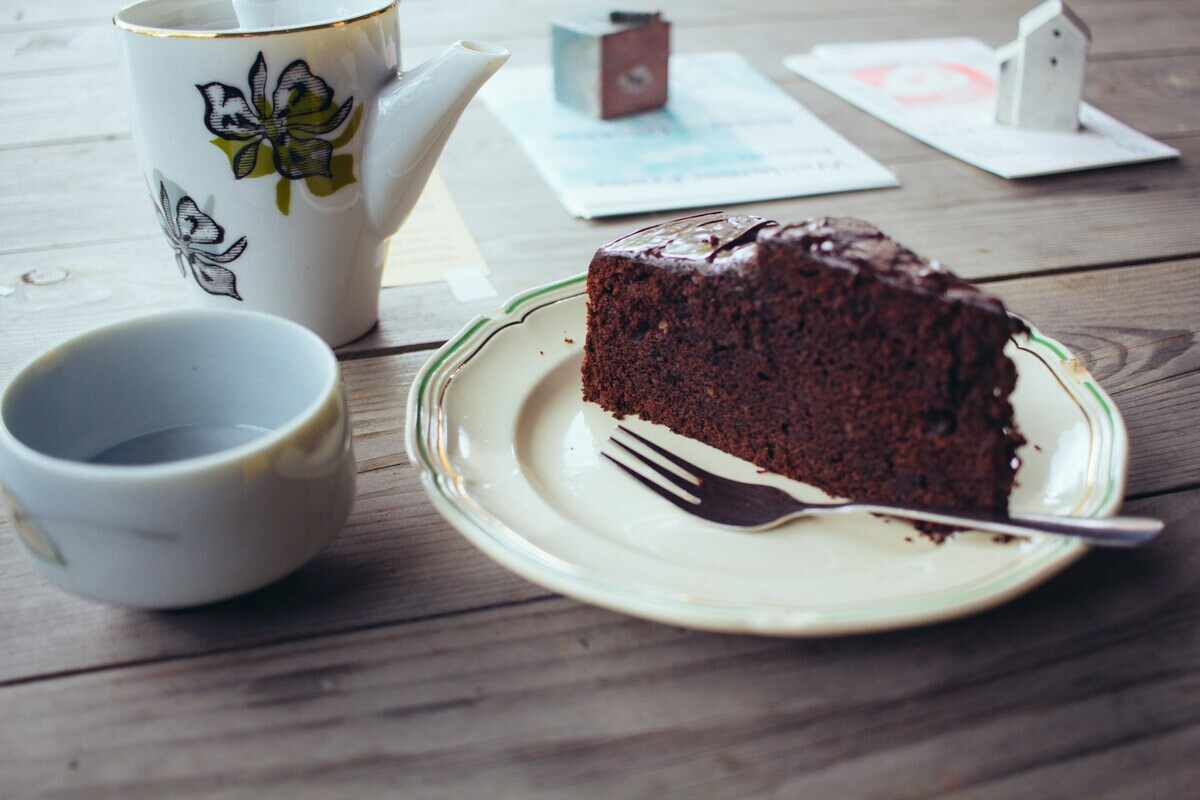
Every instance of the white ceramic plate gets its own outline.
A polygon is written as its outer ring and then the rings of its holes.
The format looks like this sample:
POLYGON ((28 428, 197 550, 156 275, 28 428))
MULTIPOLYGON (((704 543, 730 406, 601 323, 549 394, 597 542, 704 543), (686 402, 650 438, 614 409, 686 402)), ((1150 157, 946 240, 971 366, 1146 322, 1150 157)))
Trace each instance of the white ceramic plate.
MULTIPOLYGON (((996 605, 1044 581, 1081 556, 1087 547, 1072 539, 1044 537, 1002 544, 982 533, 961 533, 939 547, 904 523, 863 516, 798 521, 767 533, 749 534, 719 529, 680 511, 628 478, 599 455, 617 421, 595 405, 582 403, 580 373, 585 326, 583 275, 517 295, 495 316, 475 320, 436 353, 417 375, 408 403, 407 448, 434 506, 467 538, 501 565, 548 589, 621 612, 691 628, 788 636, 813 636, 883 630, 956 617, 996 605)), ((1020 376, 1013 399, 1019 427, 1030 442, 1019 453, 1024 461, 1011 501, 1012 510, 1097 516, 1114 514, 1122 499, 1127 461, 1127 434, 1117 408, 1065 347, 1034 332, 1009 346, 1020 376)), ((805 499, 825 497, 817 489, 773 475, 760 475, 751 464, 636 418, 625 423, 704 468, 736 479, 780 484, 805 499)))

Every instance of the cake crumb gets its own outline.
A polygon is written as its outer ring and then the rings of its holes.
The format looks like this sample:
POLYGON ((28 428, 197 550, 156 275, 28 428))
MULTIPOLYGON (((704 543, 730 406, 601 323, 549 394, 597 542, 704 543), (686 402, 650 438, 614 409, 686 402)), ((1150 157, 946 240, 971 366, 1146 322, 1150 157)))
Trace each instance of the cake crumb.
POLYGON ((755 471, 759 474, 768 474, 769 470, 761 468, 759 468, 755 471))
POLYGON ((1037 443, 1033 444, 1033 448, 1038 452, 1042 452, 1042 448, 1037 443))
POLYGON ((912 543, 913 541, 912 537, 908 536, 906 536, 905 539, 906 542, 912 543))
POLYGON ((544 356, 544 351, 540 350, 539 349, 539 354, 540 356, 544 356))
POLYGON ((574 344, 575 339, 567 337, 564 337, 564 343, 569 344, 574 344))
POLYGON ((992 541, 998 544, 1008 544, 1019 540, 1021 537, 1009 534, 1000 533, 993 536, 992 541))

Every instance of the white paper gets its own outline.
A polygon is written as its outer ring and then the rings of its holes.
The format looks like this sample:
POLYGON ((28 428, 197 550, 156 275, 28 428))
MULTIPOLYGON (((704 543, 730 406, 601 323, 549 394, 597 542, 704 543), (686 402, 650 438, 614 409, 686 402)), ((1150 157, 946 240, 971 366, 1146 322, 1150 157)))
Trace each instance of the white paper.
POLYGON ((481 91, 484 101, 518 139, 537 168, 572 214, 586 218, 670 209, 726 204, 899 185, 892 173, 857 149, 734 53, 673 55, 670 66, 670 100, 664 109, 603 122, 555 102, 549 65, 501 70, 481 91))
POLYGON ((462 267, 445 270, 445 280, 456 299, 461 302, 470 302, 496 296, 497 292, 493 284, 488 280, 486 272, 478 267, 462 267))
POLYGON ((405 224, 391 239, 382 277, 382 285, 386 287, 420 284, 445 280, 455 297, 462 302, 495 295, 495 290, 487 279, 488 267, 451 194, 439 172, 435 168, 405 224))
POLYGON ((1017 178, 1177 157, 1180 152, 1131 128, 1085 102, 1080 108, 1081 130, 1075 133, 1033 131, 997 124, 994 120, 998 68, 994 50, 976 39, 958 38, 826 45, 815 47, 809 55, 797 55, 784 59, 789 68, 902 131, 953 156, 1005 178, 1017 178))

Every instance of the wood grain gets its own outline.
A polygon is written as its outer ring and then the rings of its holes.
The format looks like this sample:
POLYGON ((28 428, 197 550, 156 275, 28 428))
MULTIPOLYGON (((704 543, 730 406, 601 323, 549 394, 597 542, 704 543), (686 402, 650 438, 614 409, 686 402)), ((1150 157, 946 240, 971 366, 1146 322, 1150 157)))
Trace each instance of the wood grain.
POLYGON ((235 601, 188 612, 154 614, 110 608, 61 594, 32 573, 13 532, 0 522, 0 636, 6 654, 0 661, 0 683, 33 675, 188 654, 434 615, 542 595, 546 592, 511 575, 481 556, 443 522, 427 501, 403 455, 403 415, 407 388, 424 354, 348 362, 342 368, 352 400, 356 453, 361 471, 355 508, 345 530, 316 560, 283 582, 235 601))
MULTIPOLYGON (((548 19, 564 13, 604 13, 608 7, 596 0, 580 3, 563 0, 519 0, 501 5, 476 4, 468 14, 446 8, 435 0, 411 0, 400 5, 402 23, 417 23, 439 41, 473 35, 485 30, 495 36, 526 36, 543 32, 548 19)), ((59 27, 85 22, 91 24, 108 24, 117 6, 108 0, 10 0, 0 17, 0 30, 59 27)), ((785 0, 761 0, 750 13, 736 0, 725 0, 699 5, 676 1, 662 6, 677 25, 732 20, 756 16, 760 19, 796 13, 794 7, 785 0)), ((815 0, 806 5, 804 17, 811 18, 859 16, 898 11, 928 10, 943 4, 944 0, 878 0, 850 5, 836 0, 815 0)), ((421 31, 413 31, 413 40, 420 41, 421 31)), ((1008 1, 1019 14, 1019 3, 1008 1)))
POLYGON ((120 47, 119 38, 105 17, 80 23, 46 27, 10 29, 0 26, 0 85, 7 85, 10 80, 33 77, 46 78, 47 94, 62 87, 63 82, 55 79, 65 74, 76 78, 85 73, 103 77, 113 85, 109 88, 120 88, 126 79, 119 69, 120 47))
POLYGON ((629 619, 559 600, 184 661, 145 665, 6 689, 6 725, 0 728, 0 772, 20 795, 62 798, 254 797, 267 790, 294 797, 376 797, 382 792, 421 798, 611 797, 616 784, 622 797, 840 797, 893 798, 1026 796, 1037 785, 1039 797, 1183 797, 1196 773, 1190 753, 1200 742, 1200 597, 1194 577, 1200 564, 1200 490, 1139 502, 1135 510, 1170 520, 1164 539, 1142 552, 1092 554, 1063 576, 1015 603, 968 620, 885 635, 816 641, 786 641, 701 634, 629 619))
MULTIPOLYGON (((277 585, 229 603, 170 615, 125 611, 70 599, 33 576, 10 531, 0 524, 0 798, 481 797, 508 798, 601 797, 1127 798, 1192 796, 1200 774, 1200 595, 1195 578, 1200 566, 1200 237, 1200 178, 1200 4, 1192 0, 1072 0, 1095 34, 1086 97, 1107 111, 1184 149, 1184 161, 1017 182, 1002 181, 941 155, 785 71, 780 58, 821 42, 965 34, 1004 43, 1033 0, 839 0, 684 3, 664 3, 678 53, 734 48, 840 131, 901 175, 900 190, 747 205, 745 211, 787 218, 824 213, 857 213, 976 280, 1076 351, 1119 403, 1132 433, 1131 493, 1152 495, 1128 507, 1170 521, 1163 539, 1141 552, 1092 554, 1044 587, 1003 608, 959 622, 869 637, 795 642, 700 634, 629 619, 552 596, 494 566, 446 525, 427 502, 401 446, 405 394, 427 351, 394 355, 442 340, 501 298, 460 305, 441 284, 385 290, 380 328, 344 351, 360 472, 358 502, 347 528, 315 562, 277 585)), ((133 161, 112 0, 8 0, 0 5, 0 382, 28 355, 96 324, 185 302, 133 161), (21 276, 64 273, 66 278, 43 286, 21 276)), ((600 242, 664 214, 591 224, 570 218, 496 119, 475 102, 452 139, 440 167, 489 263, 500 296, 581 271, 600 242)), ((404 0, 400 17, 409 66, 453 39, 471 37, 508 43, 516 64, 543 61, 550 17, 608 8, 598 1, 524 0, 463 4, 404 0)))
POLYGON ((107 68, 97 71, 82 71, 50 75, 12 76, 0 81, 0 150, 43 146, 48 143, 70 143, 85 139, 129 138, 129 122, 127 89, 114 69, 107 68), (88 108, 87 114, 63 114, 63 108, 88 108))
MULTIPOLYGON (((793 27, 729 17, 729 6, 714 6, 702 14, 685 11, 675 39, 681 51, 737 47, 858 144, 893 166, 906 184, 902 190, 755 204, 746 209, 787 218, 827 212, 856 214, 873 219, 903 240, 976 278, 1197 252, 1193 231, 1198 181, 1187 161, 1018 183, 1001 181, 939 154, 785 71, 779 55, 827 39, 896 35, 927 18, 909 13, 881 15, 878 7, 820 11, 797 39, 793 27), (1142 220, 1156 219, 1152 235, 1142 220)), ((14 111, 0 116, 0 179, 0 285, 17 291, 0 299, 0 329, 16 328, 17 341, 0 355, 0 374, 63 334, 185 300, 185 286, 171 272, 165 249, 154 244, 157 230, 129 142, 120 136, 126 125, 123 76, 112 70, 81 69, 0 76, 12 93, 0 92, 0 106, 14 111), (19 277, 34 268, 69 273, 66 279, 51 286, 27 287, 19 277), (90 113, 63 115, 62 108, 94 108, 90 113), (36 313, 39 326, 25 324, 36 313)), ((500 297, 579 271, 597 245, 630 227, 628 220, 589 224, 569 218, 546 185, 532 175, 528 160, 486 110, 473 105, 443 158, 443 169, 490 264, 500 297)), ((1174 132, 1190 159, 1200 146, 1186 134, 1200 129, 1197 54, 1096 61, 1088 94, 1139 127, 1174 132)), ((495 299, 460 305, 443 284, 384 291, 380 328, 352 348, 360 352, 441 341, 466 320, 495 306, 495 299)), ((102 49, 115 59, 112 32, 89 25, 0 31, 0 54, 8 52, 13 65, 56 63, 102 49)), ((1161 23, 1146 5, 1142 14, 1097 7, 1098 24, 1125 32, 1161 23)), ((514 60, 541 60, 545 40, 527 39, 514 60)), ((990 6, 971 21, 981 25, 1006 9, 990 6)), ((1179 28, 1187 28, 1190 11, 1172 5, 1179 28)))
MULTIPOLYGON (((75 141, 85 138, 125 138, 129 137, 128 88, 116 61, 98 66, 81 64, 80 68, 0 74, 0 144, 5 149, 75 141), (62 108, 87 108, 89 113, 63 114, 62 108)), ((775 53, 800 51, 773 26, 760 23, 722 28, 684 28, 676 33, 673 47, 679 54, 733 49, 744 54, 753 64, 825 121, 877 158, 896 161, 929 158, 935 151, 790 72, 775 53), (764 36, 779 37, 782 50, 762 49, 764 36)), ((1200 53, 1178 55, 1118 56, 1090 64, 1085 98, 1125 122, 1153 136, 1176 135, 1200 132, 1200 53)), ((64 55, 46 48, 60 48, 80 60, 86 57, 75 37, 97 37, 97 28, 89 27, 26 35, 30 40, 13 63, 28 67, 38 61, 25 53, 45 52, 46 63, 53 63, 64 55)), ((546 58, 544 38, 505 41, 513 52, 512 67, 543 62, 546 58)), ((413 65, 437 53, 441 48, 415 47, 405 55, 413 65)), ((114 44, 109 31, 104 31, 105 52, 114 44)), ((6 35, 0 33, 0 56, 6 35)))
POLYGON ((117 4, 104 0, 8 0, 0 11, 0 30, 22 30, 32 28, 58 27, 83 22, 95 24, 105 24, 110 19, 117 4))
MULTIPOLYGON (((0 22, 0 111, 0 147, 128 134, 126 79, 119 67, 119 37, 103 14, 89 24, 7 29, 0 22), (63 109, 87 109, 87 113, 62 114, 63 109)), ((801 28, 762 21, 764 15, 788 10, 787 4, 749 14, 736 12, 736 4, 685 4, 666 12, 675 19, 674 49, 680 53, 730 48, 743 53, 761 70, 789 88, 806 85, 783 66, 780 55, 806 50, 819 42, 929 36, 977 35, 996 45, 1012 37, 1013 20, 1026 2, 990 4, 971 16, 968 29, 956 15, 913 15, 900 3, 848 7, 841 3, 822 10, 805 3, 806 24, 801 28)), ((1100 4, 1091 22, 1097 39, 1089 75, 1088 99, 1103 103, 1107 111, 1155 135, 1200 130, 1195 122, 1197 70, 1195 54, 1154 56, 1194 46, 1200 33, 1200 13, 1193 4, 1149 1, 1135 9, 1123 4, 1100 4)), ((415 64, 455 38, 474 36, 499 40, 514 51, 513 65, 545 61, 547 45, 537 3, 526 10, 491 11, 478 16, 440 10, 434 4, 401 5, 407 64, 415 64), (439 30, 452 24, 474 26, 456 32, 439 30), (404 17, 410 13, 420 18, 409 25, 404 17)), ((819 90, 810 93, 825 100, 813 109, 824 116, 822 106, 850 108, 819 90)), ((896 134, 896 141, 912 142, 909 151, 925 152, 908 137, 896 134)), ((556 12, 565 12, 565 5, 553 4, 556 12)))
POLYGON ((1082 359, 1095 378, 1112 392, 1125 392, 1200 369, 1200 258, 1135 267, 990 282, 982 288, 1004 300, 1010 310, 1023 316, 1062 342, 1082 359))
MULTIPOLYGON (((1195 254, 1198 245, 1193 222, 1200 210, 1200 180, 1191 174, 1200 153, 1200 139, 1175 140, 1184 152, 1184 161, 1012 182, 993 177, 949 158, 919 163, 891 164, 905 186, 900 189, 748 204, 738 210, 786 220, 826 214, 859 216, 868 219, 919 252, 938 259, 969 279, 1112 264, 1124 261, 1195 254)), ((679 211, 593 223, 576 222, 557 205, 549 188, 539 183, 514 194, 507 187, 520 184, 530 167, 511 139, 483 136, 478 125, 464 126, 443 163, 443 171, 493 271, 491 278, 501 298, 584 270, 596 247, 637 226, 679 215, 679 211), (473 158, 491 164, 484 175, 470 169, 473 158)), ((379 328, 350 348, 368 351, 400 341, 429 341, 446 338, 468 318, 491 310, 494 299, 459 304, 445 285, 432 284, 385 291, 379 328)))
MULTIPOLYGON (((128 661, 193 655, 231 647, 381 624, 544 595, 544 591, 502 572, 470 547, 431 509, 403 452, 404 405, 414 373, 429 353, 358 359, 342 363, 354 417, 356 452, 362 474, 358 503, 349 526, 324 555, 292 579, 246 599, 181 615, 154 615, 108 609, 62 595, 32 574, 14 538, 0 528, 0 588, 0 641, 7 642, 7 657, 0 664, 0 683, 51 672, 86 669, 128 661)), ((1130 427, 1131 449, 1130 493, 1160 492, 1200 482, 1200 409, 1193 400, 1200 385, 1200 260, 1090 273, 1018 279, 993 283, 989 288, 1071 347, 1115 397, 1130 427)))
MULTIPOLYGON (((1200 208, 1200 139, 1177 139, 1185 160, 1016 182, 1004 181, 947 158, 893 165, 905 185, 903 189, 748 204, 744 211, 788 220, 829 213, 868 218, 919 252, 935 256, 967 278, 976 279, 1193 254, 1199 246, 1194 227, 1200 208)), ((175 274, 165 249, 148 242, 129 245, 123 238, 153 239, 159 235, 148 195, 136 170, 112 169, 113 162, 134 163, 129 141, 105 141, 0 152, 0 285, 15 287, 32 262, 98 280, 110 300, 84 301, 89 292, 72 278, 36 290, 40 303, 62 311, 37 310, 39 325, 48 332, 98 324, 164 305, 192 301, 175 274), (32 187, 24 176, 33 162, 44 177, 32 187)), ((350 348, 360 352, 446 339, 474 315, 491 311, 502 297, 582 271, 596 247, 635 226, 629 218, 590 224, 569 218, 546 185, 532 179, 530 166, 511 138, 497 134, 494 120, 483 109, 473 109, 443 160, 443 172, 489 265, 499 297, 460 304, 443 283, 384 290, 378 329, 350 348)), ((17 294, 0 298, 0 326, 35 332, 17 294)), ((18 346, 0 355, 0 373, 31 352, 18 346)), ((666 220, 678 211, 649 216, 666 220)))
MULTIPOLYGON (((698 27, 727 28, 745 24, 763 24, 790 31, 789 41, 808 47, 816 41, 869 40, 923 36, 974 35, 997 45, 1015 38, 1017 18, 1031 7, 1029 0, 996 0, 986 3, 976 2, 966 9, 951 0, 877 0, 849 3, 838 0, 811 0, 800 5, 786 0, 761 0, 751 5, 735 0, 701 3, 676 0, 656 4, 672 22, 675 31, 698 27), (824 25, 846 23, 851 34, 817 36, 824 25)), ((606 13, 610 6, 598 0, 527 0, 505 3, 474 3, 466 14, 462 8, 430 0, 407 0, 400 4, 400 20, 406 46, 445 44, 460 38, 515 40, 546 36, 549 20, 559 17, 606 13)), ((1200 39, 1200 10, 1188 0, 1138 0, 1137 5, 1109 0, 1078 0, 1072 5, 1087 21, 1093 32, 1092 52, 1095 57, 1194 48, 1200 39)), ((107 0, 11 0, 0 12, 0 35, 81 27, 109 27, 115 5, 107 0)), ((0 44, 0 54, 12 49, 0 44)))

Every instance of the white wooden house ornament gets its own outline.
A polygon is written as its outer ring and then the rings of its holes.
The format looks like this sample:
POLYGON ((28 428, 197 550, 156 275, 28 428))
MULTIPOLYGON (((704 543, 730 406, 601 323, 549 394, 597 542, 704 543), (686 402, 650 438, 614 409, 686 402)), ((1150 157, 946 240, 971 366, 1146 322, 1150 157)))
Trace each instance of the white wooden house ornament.
POLYGON ((1016 40, 998 49, 999 69, 996 112, 996 122, 1023 128, 1073 132, 1077 130, 1082 90, 1091 35, 1088 26, 1060 0, 1047 0, 1021 17, 1016 40))

